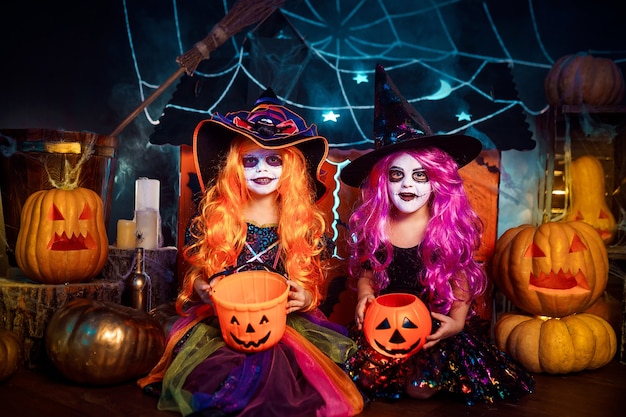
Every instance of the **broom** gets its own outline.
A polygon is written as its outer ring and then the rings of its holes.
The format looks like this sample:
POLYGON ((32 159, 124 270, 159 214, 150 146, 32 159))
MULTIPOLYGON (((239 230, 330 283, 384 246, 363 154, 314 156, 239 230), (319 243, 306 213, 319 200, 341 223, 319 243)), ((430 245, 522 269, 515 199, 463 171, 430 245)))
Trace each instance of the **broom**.
POLYGON ((203 40, 196 43, 193 48, 176 58, 179 68, 131 113, 130 113, 109 136, 116 136, 142 111, 150 104, 168 87, 185 72, 191 77, 201 61, 209 58, 211 52, 219 47, 231 37, 246 27, 264 20, 277 8, 283 4, 285 0, 238 0, 227 14, 213 27, 211 31, 203 40))

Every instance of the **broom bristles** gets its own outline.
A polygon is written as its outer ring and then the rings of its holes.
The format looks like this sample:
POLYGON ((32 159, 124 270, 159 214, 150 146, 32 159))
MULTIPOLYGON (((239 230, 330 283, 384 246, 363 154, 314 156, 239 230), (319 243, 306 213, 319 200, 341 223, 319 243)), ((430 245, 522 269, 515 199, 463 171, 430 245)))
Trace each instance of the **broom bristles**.
POLYGON ((201 61, 209 58, 211 52, 215 50, 235 34, 244 28, 267 18, 274 10, 282 5, 285 0, 239 0, 234 4, 232 9, 214 26, 209 34, 203 40, 196 43, 193 48, 176 58, 177 63, 184 68, 188 75, 192 75, 201 61))

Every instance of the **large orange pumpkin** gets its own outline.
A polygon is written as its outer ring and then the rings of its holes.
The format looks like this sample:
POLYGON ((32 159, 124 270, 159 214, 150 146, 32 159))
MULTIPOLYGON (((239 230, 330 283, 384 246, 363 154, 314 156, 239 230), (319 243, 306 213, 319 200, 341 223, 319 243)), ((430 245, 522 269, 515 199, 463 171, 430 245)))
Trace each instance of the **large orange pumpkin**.
POLYGON ((548 222, 539 226, 523 225, 507 230, 497 241, 493 261, 493 278, 497 286, 508 299, 517 307, 531 314, 560 317, 583 311, 594 303, 604 292, 608 279, 608 255, 604 242, 592 226, 580 221, 564 222, 548 222))
POLYGON ((22 209, 21 218, 15 253, 17 264, 28 278, 46 284, 55 284, 83 282, 93 278, 101 271, 106 262, 108 254, 108 241, 104 219, 103 203, 101 197, 90 189, 79 187, 74 189, 55 189, 37 191, 28 197, 22 209))
POLYGON ((160 359, 165 347, 165 336, 161 324, 145 312, 111 302, 86 299, 74 299, 55 312, 47 325, 45 338, 46 350, 51 362, 63 376, 75 382, 102 385, 118 383, 140 377, 148 373, 160 359))
POLYGON ((564 104, 573 105, 585 104, 590 105, 606 105, 619 104, 623 97, 625 88, 623 76, 615 62, 608 58, 595 57, 585 53, 579 53, 564 56, 557 60, 549 71, 544 81, 544 90, 548 103, 553 106, 559 106, 564 104))
POLYGON ((368 306, 364 317, 363 330, 366 339, 373 349, 386 356, 397 358, 408 357, 418 352, 426 342, 426 338, 432 331, 432 321, 430 313, 426 305, 415 295, 402 293, 392 293, 379 296, 368 306))
POLYGON ((600 368, 610 362, 616 353, 617 345, 616 334, 610 325, 604 320, 594 315, 584 313, 571 315, 560 318, 553 318, 524 315, 512 313, 505 313, 496 323, 494 331, 497 347, 507 352, 521 363, 531 372, 544 372, 552 374, 560 374, 600 368))

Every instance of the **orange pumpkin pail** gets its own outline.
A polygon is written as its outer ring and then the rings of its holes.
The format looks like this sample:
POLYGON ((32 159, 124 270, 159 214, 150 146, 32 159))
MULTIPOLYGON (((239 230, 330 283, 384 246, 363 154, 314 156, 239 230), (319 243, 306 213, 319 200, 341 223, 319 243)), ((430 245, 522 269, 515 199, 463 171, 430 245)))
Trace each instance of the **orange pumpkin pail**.
POLYGON ((277 273, 264 270, 249 270, 226 276, 213 286, 212 296, 224 340, 233 349, 244 352, 257 352, 265 350, 275 345, 282 337, 285 331, 287 302, 289 288, 284 277, 277 273))
POLYGON ((432 332, 432 321, 429 309, 416 295, 405 293, 391 293, 379 296, 367 307, 364 318, 363 329, 366 340, 374 350, 386 356, 397 358, 408 357, 418 352, 426 342, 426 337, 432 332))
POLYGON ((0 129, 0 188, 6 236, 6 251, 10 266, 17 266, 14 254, 14 250, 20 226, 20 215, 24 204, 28 197, 36 191, 53 189, 50 179, 60 181, 64 176, 68 166, 75 166, 87 148, 91 147, 93 153, 82 167, 79 179, 79 186, 93 190, 101 197, 104 205, 104 221, 108 224, 113 193, 114 180, 117 161, 118 140, 114 137, 83 131, 79 132, 48 129, 0 129))

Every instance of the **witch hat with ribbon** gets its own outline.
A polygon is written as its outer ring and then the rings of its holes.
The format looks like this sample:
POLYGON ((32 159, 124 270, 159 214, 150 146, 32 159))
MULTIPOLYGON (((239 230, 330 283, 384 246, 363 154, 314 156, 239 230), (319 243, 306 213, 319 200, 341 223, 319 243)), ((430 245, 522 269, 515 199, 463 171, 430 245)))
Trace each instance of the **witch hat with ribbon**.
POLYGON ((375 85, 374 122, 374 143, 375 149, 355 159, 343 168, 340 175, 341 181, 350 186, 359 187, 377 161, 383 157, 400 150, 417 149, 432 147, 438 148, 449 154, 456 162, 460 168, 476 158, 483 148, 480 141, 474 137, 463 135, 455 135, 433 134, 431 129, 423 118, 398 91, 383 67, 379 63, 376 67, 375 85))
POLYGON ((294 146, 302 152, 306 160, 307 169, 314 183, 316 199, 321 199, 326 192, 326 188, 320 177, 322 165, 328 154, 328 143, 326 139, 318 134, 316 124, 307 125, 306 121, 299 115, 281 104, 272 89, 268 88, 259 98, 251 111, 240 111, 228 113, 224 116, 217 113, 210 119, 200 122, 195 129, 193 141, 193 152, 197 171, 203 192, 206 185, 217 176, 220 167, 220 163, 229 150, 232 140, 237 136, 245 136, 264 149, 278 149, 294 146))

